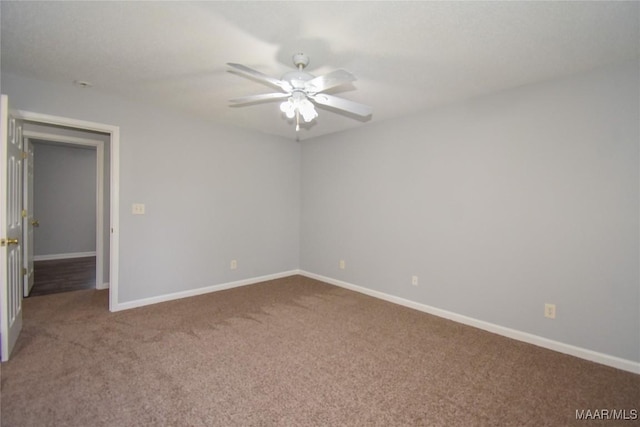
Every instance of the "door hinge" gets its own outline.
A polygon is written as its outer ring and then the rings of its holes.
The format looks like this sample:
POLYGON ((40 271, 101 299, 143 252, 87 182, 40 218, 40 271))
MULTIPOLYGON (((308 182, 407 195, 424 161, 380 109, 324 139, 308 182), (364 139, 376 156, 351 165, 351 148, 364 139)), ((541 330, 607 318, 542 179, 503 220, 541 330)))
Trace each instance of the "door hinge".
POLYGON ((23 275, 27 275, 28 273, 26 268, 23 268, 22 271, 23 275))
POLYGON ((22 218, 26 218, 27 216, 27 210, 25 210, 23 209, 21 213, 22 218))
POLYGON ((28 152, 24 152, 23 150, 22 155, 22 159, 27 159, 28 157, 28 152))

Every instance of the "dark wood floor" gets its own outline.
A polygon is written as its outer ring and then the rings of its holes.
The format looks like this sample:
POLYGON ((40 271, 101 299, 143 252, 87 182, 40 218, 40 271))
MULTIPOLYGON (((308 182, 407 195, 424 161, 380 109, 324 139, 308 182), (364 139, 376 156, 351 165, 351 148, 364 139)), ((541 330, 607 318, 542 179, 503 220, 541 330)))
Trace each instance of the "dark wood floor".
POLYGON ((58 260, 38 261, 34 263, 34 285, 29 296, 38 296, 56 293, 87 289, 95 289, 96 281, 95 273, 96 265, 96 257, 84 257, 82 258, 77 258, 58 260))

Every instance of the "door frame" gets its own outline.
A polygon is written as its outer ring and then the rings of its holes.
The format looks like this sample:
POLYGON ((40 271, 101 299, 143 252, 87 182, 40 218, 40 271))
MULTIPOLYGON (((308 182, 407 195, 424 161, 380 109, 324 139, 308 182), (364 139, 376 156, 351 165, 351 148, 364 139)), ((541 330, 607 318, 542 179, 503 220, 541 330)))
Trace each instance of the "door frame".
POLYGON ((96 218, 96 289, 106 289, 104 278, 104 141, 52 134, 44 132, 26 131, 23 130, 23 138, 29 140, 29 145, 36 141, 43 141, 40 143, 53 142, 61 143, 67 146, 79 146, 94 147, 96 151, 96 208, 95 212, 96 218))
POLYGON ((12 110, 11 112, 15 118, 38 124, 60 126, 104 133, 110 135, 110 231, 109 302, 109 311, 115 311, 118 304, 119 238, 119 162, 120 130, 118 126, 63 117, 43 114, 20 110, 12 110))
POLYGON ((23 198, 22 202, 23 230, 23 247, 22 251, 24 271, 23 272, 23 298, 29 295, 34 284, 34 252, 33 248, 34 236, 33 232, 35 225, 33 214, 33 177, 34 163, 33 148, 29 142, 29 138, 23 138, 23 159, 24 163, 23 170, 23 198))

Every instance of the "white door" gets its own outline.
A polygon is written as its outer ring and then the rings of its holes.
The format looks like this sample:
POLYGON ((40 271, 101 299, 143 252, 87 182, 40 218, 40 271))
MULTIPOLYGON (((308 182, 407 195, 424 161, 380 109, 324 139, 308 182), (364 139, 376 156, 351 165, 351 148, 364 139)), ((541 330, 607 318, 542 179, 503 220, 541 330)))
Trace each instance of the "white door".
POLYGON ((34 175, 34 150, 33 146, 28 138, 23 138, 24 150, 26 154, 23 167, 24 171, 23 213, 24 218, 23 225, 23 240, 24 246, 23 250, 24 266, 26 272, 24 276, 24 297, 28 297, 34 284, 34 227, 38 227, 38 221, 34 219, 33 195, 34 175))
POLYGON ((22 282, 23 271, 21 242, 22 238, 22 184, 23 180, 22 161, 22 129, 8 113, 8 98, 5 94, 0 96, 0 163, 5 171, 0 174, 0 201, 2 205, 0 212, 0 278, 1 282, 0 295, 0 349, 2 362, 8 360, 22 327, 22 282))

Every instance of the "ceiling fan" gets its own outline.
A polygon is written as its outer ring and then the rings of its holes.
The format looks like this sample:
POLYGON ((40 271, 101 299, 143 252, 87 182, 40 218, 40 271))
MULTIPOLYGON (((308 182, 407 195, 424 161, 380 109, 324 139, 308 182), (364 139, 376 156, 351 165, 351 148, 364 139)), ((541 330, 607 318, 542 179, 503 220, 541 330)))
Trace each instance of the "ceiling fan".
POLYGON ((313 121, 318 115, 314 104, 323 105, 333 109, 350 113, 362 117, 369 117, 372 113, 371 107, 322 92, 355 81, 355 76, 344 70, 336 70, 322 76, 316 77, 304 71, 305 67, 309 64, 309 57, 301 52, 293 56, 293 62, 298 70, 285 73, 281 79, 271 77, 263 73, 240 64, 232 63, 227 64, 236 72, 276 88, 282 92, 270 93, 246 96, 232 99, 228 102, 235 106, 260 102, 287 99, 280 104, 280 109, 288 119, 295 119, 297 132, 300 128, 300 118, 307 123, 313 121))

